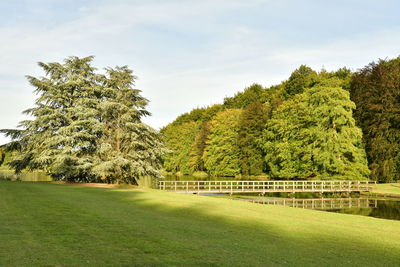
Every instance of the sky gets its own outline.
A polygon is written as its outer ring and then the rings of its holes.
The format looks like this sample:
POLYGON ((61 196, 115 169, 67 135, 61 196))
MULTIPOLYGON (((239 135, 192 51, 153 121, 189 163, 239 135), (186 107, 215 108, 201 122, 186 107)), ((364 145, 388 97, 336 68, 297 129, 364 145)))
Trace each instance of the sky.
MULTIPOLYGON (((279 83, 289 77, 290 73, 300 65, 305 64, 317 70, 321 69, 332 70, 345 66, 354 71, 378 59, 393 58, 400 55, 400 1, 340 0, 333 1, 313 0, 152 0, 141 1, 69 0, 1 0, 0 8, 0 129, 16 128, 19 121, 26 119, 22 111, 33 106, 36 97, 25 76, 44 76, 36 62, 60 62, 68 56, 95 56, 94 65, 101 73, 104 68, 125 65, 129 66, 138 77, 136 86, 150 102, 148 109, 153 115, 143 120, 157 130, 173 121, 177 116, 194 108, 222 102, 224 97, 231 96, 254 83, 268 86, 279 83)), ((7 143, 8 139, 0 134, 0 144, 7 143)))

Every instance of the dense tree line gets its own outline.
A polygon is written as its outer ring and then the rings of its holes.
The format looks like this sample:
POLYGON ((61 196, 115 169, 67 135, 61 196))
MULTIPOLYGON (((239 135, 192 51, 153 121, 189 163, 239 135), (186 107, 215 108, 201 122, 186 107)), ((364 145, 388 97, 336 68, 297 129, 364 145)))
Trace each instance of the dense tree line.
POLYGON ((392 60, 382 60, 377 63, 373 63, 354 73, 345 67, 332 72, 324 70, 318 72, 304 65, 295 70, 288 79, 280 84, 267 88, 254 84, 231 97, 225 98, 223 104, 195 109, 178 117, 175 121, 162 129, 168 147, 170 151, 164 158, 164 167, 167 172, 175 173, 183 170, 186 175, 200 170, 211 175, 233 176, 244 175, 266 175, 273 178, 292 179, 372 179, 382 181, 400 180, 400 58, 392 60), (179 133, 181 127, 190 127, 190 134, 179 133), (179 158, 184 166, 170 165, 179 158), (189 123, 196 123, 196 127, 191 127, 189 123))
POLYGON ((157 177, 162 164, 167 172, 187 175, 199 172, 217 176, 241 176, 264 175, 278 179, 371 179, 385 182, 400 180, 400 58, 374 62, 353 73, 347 67, 331 72, 324 70, 318 72, 304 65, 295 70, 285 82, 266 88, 256 83, 230 97, 226 97, 223 103, 196 109, 182 115, 161 130, 162 137, 158 132, 141 122, 141 118, 150 114, 146 109, 148 101, 140 95, 140 91, 133 88, 136 77, 128 67, 107 68, 102 75, 91 65, 92 57, 81 58, 71 57, 60 63, 38 63, 45 73, 45 77, 27 77, 38 96, 34 107, 24 112, 34 118, 20 122, 20 129, 5 129, 0 131, 11 137, 13 141, 0 149, 0 165, 4 160, 4 150, 13 153, 12 160, 6 164, 17 171, 43 169, 55 179, 71 181, 97 181, 135 183, 140 177, 147 176, 157 177))
POLYGON ((381 60, 376 63, 374 62, 363 68, 353 75, 350 86, 351 90, 351 97, 357 106, 355 117, 358 124, 363 130, 365 147, 368 157, 369 167, 371 171, 371 178, 380 181, 389 181, 400 180, 400 57, 390 60, 381 60))
POLYGON ((158 177, 161 164, 161 156, 166 151, 158 132, 141 122, 141 118, 150 113, 145 109, 148 101, 140 95, 140 91, 133 88, 136 77, 132 73, 126 66, 106 69, 104 74, 96 73, 96 69, 91 66, 92 57, 79 58, 70 56, 64 63, 38 63, 47 76, 36 78, 28 75, 29 82, 33 86, 38 97, 33 108, 27 110, 23 113, 30 115, 34 119, 22 121, 18 130, 1 130, 13 139, 5 148, 14 152, 12 161, 7 164, 18 172, 25 169, 32 170, 38 169, 44 170, 56 180, 77 181, 94 181, 136 183, 139 178, 145 176, 158 177))

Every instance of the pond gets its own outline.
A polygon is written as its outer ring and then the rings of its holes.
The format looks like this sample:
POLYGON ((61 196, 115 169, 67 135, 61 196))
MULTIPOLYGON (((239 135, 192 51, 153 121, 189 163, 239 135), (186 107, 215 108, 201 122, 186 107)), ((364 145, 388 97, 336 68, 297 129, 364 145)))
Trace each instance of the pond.
POLYGON ((271 197, 258 197, 250 195, 234 195, 230 196, 225 194, 203 194, 203 195, 226 198, 260 204, 286 206, 296 208, 320 210, 323 211, 340 213, 358 215, 368 216, 387 219, 400 220, 400 199, 395 199, 373 198, 363 196, 349 197, 328 196, 316 198, 314 197, 303 198, 271 197))
MULTIPOLYGON (((261 204, 288 206, 298 208, 312 209, 331 212, 368 216, 387 219, 400 220, 400 198, 396 199, 370 198, 356 194, 347 195, 323 193, 325 194, 301 193, 292 194, 284 193, 271 193, 264 197, 257 196, 257 194, 239 194, 230 196, 226 194, 202 194, 209 196, 227 198, 261 204)), ((166 176, 164 180, 192 181, 195 180, 223 180, 227 181, 232 180, 267 180, 264 178, 258 178, 244 179, 232 177, 206 177, 184 176, 166 176)))

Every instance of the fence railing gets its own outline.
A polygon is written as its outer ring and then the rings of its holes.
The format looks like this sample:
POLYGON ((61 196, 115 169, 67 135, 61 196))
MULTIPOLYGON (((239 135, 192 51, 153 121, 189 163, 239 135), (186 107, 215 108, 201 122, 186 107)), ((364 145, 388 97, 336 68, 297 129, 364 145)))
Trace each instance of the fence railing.
POLYGON ((159 189, 169 191, 187 193, 246 193, 255 192, 259 193, 278 192, 349 192, 361 192, 370 191, 377 182, 365 181, 356 181, 339 180, 335 181, 159 181, 159 189))
POLYGON ((359 198, 325 198, 309 199, 271 198, 261 198, 259 199, 245 199, 245 201, 249 201, 255 203, 293 207, 298 208, 311 209, 330 210, 341 209, 358 208, 362 208, 377 207, 377 199, 359 198))

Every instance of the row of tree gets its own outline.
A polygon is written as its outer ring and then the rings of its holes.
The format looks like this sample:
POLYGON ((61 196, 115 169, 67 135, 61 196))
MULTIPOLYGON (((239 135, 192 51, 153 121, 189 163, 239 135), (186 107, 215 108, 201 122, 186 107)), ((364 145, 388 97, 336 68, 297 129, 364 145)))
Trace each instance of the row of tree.
POLYGON ((136 77, 132 73, 126 66, 106 69, 104 74, 96 73, 96 69, 91 66, 92 57, 79 58, 70 56, 64 63, 38 63, 47 76, 36 78, 28 75, 29 81, 38 96, 34 107, 25 111, 33 119, 20 122, 20 129, 6 129, 1 131, 12 138, 12 142, 6 145, 5 149, 13 152, 12 160, 7 164, 18 172, 25 170, 43 170, 57 180, 95 182, 100 181, 115 183, 136 183, 139 178, 145 176, 157 177, 162 164, 161 159, 162 154, 166 151, 159 132, 141 122, 141 118, 150 113, 145 109, 148 101, 140 95, 140 91, 133 88, 136 77))
POLYGON ((266 89, 256 83, 232 97, 225 98, 224 103, 204 108, 198 108, 180 116, 172 123, 162 129, 167 146, 171 151, 164 156, 164 167, 166 171, 173 173, 191 174, 198 171, 206 172, 210 175, 232 176, 243 175, 267 175, 274 178, 293 179, 371 179, 381 181, 400 180, 400 57, 392 60, 383 60, 373 63, 354 73, 345 68, 332 72, 323 71, 317 72, 304 65, 295 70, 287 80, 278 85, 266 89))

